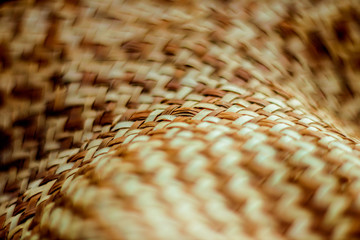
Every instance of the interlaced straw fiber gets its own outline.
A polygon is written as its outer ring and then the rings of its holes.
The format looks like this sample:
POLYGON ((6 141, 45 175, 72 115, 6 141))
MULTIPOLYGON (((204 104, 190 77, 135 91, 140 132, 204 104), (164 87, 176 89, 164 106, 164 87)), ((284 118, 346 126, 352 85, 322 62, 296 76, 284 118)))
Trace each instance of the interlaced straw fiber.
POLYGON ((43 239, 196 240, 343 240, 360 239, 360 162, 359 121, 360 15, 360 2, 356 0, 288 1, 284 0, 200 1, 150 1, 90 0, 72 1, 21 0, 2 3, 0 9, 0 239, 43 239))

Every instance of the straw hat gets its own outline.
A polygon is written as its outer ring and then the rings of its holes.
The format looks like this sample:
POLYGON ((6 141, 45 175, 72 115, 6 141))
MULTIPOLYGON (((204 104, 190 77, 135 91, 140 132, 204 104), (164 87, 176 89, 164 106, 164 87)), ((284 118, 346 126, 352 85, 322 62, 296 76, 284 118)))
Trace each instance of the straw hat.
POLYGON ((289 1, 285 0, 199 1, 140 1, 102 0, 60 1, 20 0, 0 4, 0 239, 225 239, 254 239, 335 240, 360 238, 360 147, 358 138, 359 98, 360 6, 358 0, 289 1))

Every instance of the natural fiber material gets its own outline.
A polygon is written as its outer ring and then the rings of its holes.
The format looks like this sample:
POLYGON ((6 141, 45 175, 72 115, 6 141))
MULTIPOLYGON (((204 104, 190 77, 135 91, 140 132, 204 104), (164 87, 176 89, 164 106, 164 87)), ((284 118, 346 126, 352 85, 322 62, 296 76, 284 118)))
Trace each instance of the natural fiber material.
POLYGON ((12 1, 0 6, 0 142, 0 239, 252 239, 320 239, 360 239, 360 141, 347 134, 358 130, 353 124, 356 119, 358 88, 359 9, 359 1, 223 1, 41 1, 12 1))

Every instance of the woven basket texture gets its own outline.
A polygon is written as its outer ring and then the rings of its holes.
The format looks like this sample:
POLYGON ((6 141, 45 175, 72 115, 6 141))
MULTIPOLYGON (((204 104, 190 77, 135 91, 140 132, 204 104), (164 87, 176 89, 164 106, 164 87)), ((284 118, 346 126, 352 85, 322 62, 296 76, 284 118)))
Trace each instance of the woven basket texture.
POLYGON ((113 240, 351 240, 360 239, 360 145, 358 124, 360 117, 360 0, 243 0, 239 1, 197 0, 150 1, 142 0, 19 0, 0 3, 0 239, 108 239, 113 240))

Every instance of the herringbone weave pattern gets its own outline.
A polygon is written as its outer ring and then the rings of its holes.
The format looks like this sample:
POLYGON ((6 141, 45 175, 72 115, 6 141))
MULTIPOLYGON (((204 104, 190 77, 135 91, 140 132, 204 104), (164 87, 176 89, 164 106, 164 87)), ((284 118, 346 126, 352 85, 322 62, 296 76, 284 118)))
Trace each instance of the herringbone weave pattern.
POLYGON ((360 6, 357 0, 290 1, 284 0, 209 1, 148 1, 92 0, 70 1, 21 0, 0 4, 0 239, 160 239, 253 240, 257 239, 338 240, 360 239, 360 142, 354 137, 358 118, 360 51, 360 6))

